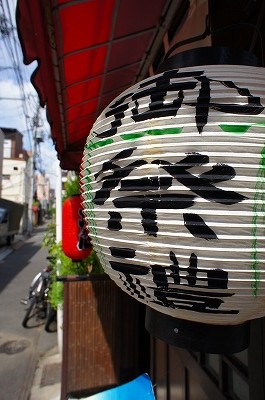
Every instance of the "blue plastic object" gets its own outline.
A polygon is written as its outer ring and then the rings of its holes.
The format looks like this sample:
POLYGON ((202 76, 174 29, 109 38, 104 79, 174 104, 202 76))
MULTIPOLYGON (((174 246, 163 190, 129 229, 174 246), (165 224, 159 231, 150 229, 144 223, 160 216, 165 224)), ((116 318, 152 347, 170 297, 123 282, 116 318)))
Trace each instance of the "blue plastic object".
POLYGON ((136 400, 134 399, 141 400, 155 400, 155 398, 153 390, 152 383, 148 374, 143 374, 135 379, 127 383, 91 396, 82 400, 136 400))

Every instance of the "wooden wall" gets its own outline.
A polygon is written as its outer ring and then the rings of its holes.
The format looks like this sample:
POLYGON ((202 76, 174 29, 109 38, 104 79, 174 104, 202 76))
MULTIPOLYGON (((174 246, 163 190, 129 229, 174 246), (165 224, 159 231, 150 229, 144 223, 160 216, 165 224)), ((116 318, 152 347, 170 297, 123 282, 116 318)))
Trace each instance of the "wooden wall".
POLYGON ((144 310, 142 305, 126 294, 105 275, 98 280, 64 282, 63 333, 62 391, 61 400, 67 399, 69 394, 80 395, 90 395, 105 389, 131 380, 149 368, 149 345, 149 338, 144 328, 144 310))

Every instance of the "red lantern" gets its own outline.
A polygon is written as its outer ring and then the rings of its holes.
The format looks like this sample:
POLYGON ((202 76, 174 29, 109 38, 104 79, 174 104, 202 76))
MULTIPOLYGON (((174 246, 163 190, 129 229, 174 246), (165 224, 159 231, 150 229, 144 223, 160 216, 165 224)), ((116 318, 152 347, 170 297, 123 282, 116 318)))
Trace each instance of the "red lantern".
POLYGON ((88 232, 85 227, 85 223, 82 209, 80 196, 76 195, 71 197, 64 201, 62 213, 62 248, 65 254, 70 258, 75 261, 80 261, 90 255, 92 250, 92 247, 88 232))

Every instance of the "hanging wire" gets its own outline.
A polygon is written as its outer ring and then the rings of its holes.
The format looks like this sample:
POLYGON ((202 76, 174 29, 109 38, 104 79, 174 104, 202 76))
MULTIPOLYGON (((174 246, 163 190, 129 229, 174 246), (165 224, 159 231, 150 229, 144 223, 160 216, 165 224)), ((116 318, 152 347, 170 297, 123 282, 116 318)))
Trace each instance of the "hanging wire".
POLYGON ((2 39, 5 50, 6 51, 2 53, 7 55, 8 59, 7 63, 11 63, 12 64, 6 68, 12 70, 17 86, 20 93, 20 100, 22 100, 21 106, 23 111, 28 141, 32 148, 32 139, 30 134, 32 127, 29 121, 29 111, 30 105, 28 96, 25 89, 25 80, 23 76, 23 72, 20 63, 20 48, 17 39, 16 34, 16 30, 13 24, 12 19, 12 12, 11 12, 9 0, 5 0, 5 5, 3 1, 4 0, 0 0, 0 9, 1 19, 2 23, 1 26, 3 30, 2 35, 2 39))

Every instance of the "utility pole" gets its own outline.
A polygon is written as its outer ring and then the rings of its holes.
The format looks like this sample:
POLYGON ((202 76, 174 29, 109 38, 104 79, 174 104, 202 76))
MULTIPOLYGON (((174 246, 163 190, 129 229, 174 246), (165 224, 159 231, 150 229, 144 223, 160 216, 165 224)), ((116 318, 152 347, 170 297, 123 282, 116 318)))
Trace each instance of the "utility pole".
POLYGON ((28 234, 31 234, 33 230, 33 212, 32 210, 34 193, 35 179, 35 162, 36 154, 37 136, 37 132, 39 125, 39 118, 40 106, 38 106, 38 108, 34 117, 33 118, 33 138, 32 153, 31 157, 30 174, 30 191, 28 205, 28 234))
POLYGON ((32 208, 33 204, 34 186, 34 155, 32 150, 32 154, 30 158, 30 192, 28 200, 28 224, 27 231, 29 235, 32 233, 33 227, 33 222, 32 220, 33 214, 32 208))

